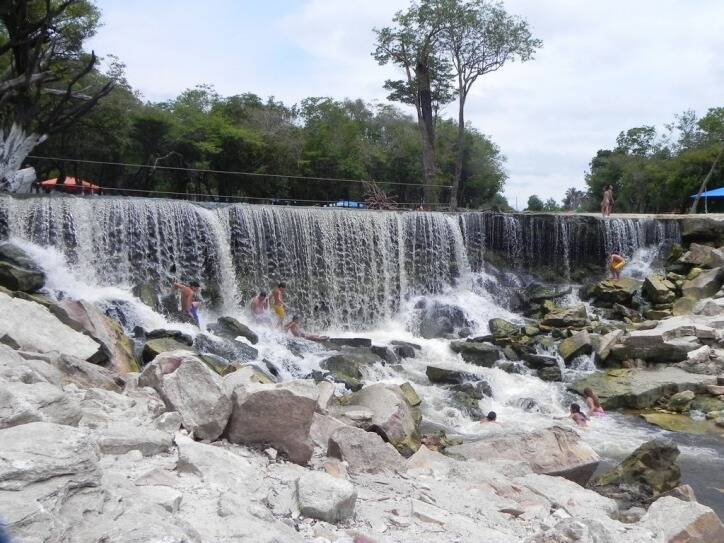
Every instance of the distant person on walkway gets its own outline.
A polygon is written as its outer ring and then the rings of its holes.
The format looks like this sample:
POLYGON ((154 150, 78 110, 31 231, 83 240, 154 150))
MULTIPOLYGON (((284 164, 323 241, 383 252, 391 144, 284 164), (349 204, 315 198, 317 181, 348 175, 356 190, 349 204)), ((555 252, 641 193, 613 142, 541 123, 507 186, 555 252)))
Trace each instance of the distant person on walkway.
POLYGON ((250 303, 250 307, 252 314, 256 320, 262 320, 265 314, 269 307, 269 303, 268 299, 267 292, 262 290, 253 298, 250 303))
POLYGON ((583 392, 587 407, 587 417, 598 416, 604 416, 605 413, 596 394, 592 390, 590 387, 586 387, 583 392))
POLYGON ((580 427, 586 427, 588 419, 585 414, 582 413, 580 405, 576 403, 572 403, 570 407, 570 413, 569 417, 573 420, 576 425, 580 427))
POLYGON ((496 412, 492 411, 490 411, 486 416, 486 417, 479 422, 484 423, 495 423, 497 420, 497 416, 496 412))
POLYGON ((608 267, 613 279, 620 279, 621 271, 625 264, 625 259, 621 256, 613 252, 608 259, 608 267))
POLYGON ((303 332, 300 327, 299 317, 298 315, 294 315, 291 321, 284 327, 286 331, 290 333, 294 336, 303 338, 311 341, 320 342, 328 340, 330 338, 327 336, 321 336, 313 334, 308 334, 303 332))
POLYGON ((272 301, 272 308, 274 312, 278 319, 280 325, 282 325, 286 314, 286 305, 284 302, 283 297, 286 287, 286 282, 279 282, 276 288, 273 289, 271 293, 272 301))
POLYGON ((173 289, 180 291, 182 311, 191 317, 191 318, 196 325, 200 327, 200 323, 197 310, 201 303, 197 299, 200 289, 199 283, 195 281, 191 281, 188 286, 181 283, 173 283, 173 289))
POLYGON ((611 184, 605 186, 603 194, 602 202, 601 207, 601 212, 603 216, 607 216, 611 214, 614 203, 613 196, 613 189, 611 184))

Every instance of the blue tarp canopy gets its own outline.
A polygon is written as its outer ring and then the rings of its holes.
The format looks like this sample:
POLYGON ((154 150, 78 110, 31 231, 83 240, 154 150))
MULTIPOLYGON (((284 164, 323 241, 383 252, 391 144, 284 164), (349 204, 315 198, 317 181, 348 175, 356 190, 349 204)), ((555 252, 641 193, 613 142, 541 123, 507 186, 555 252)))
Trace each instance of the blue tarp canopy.
MULTIPOLYGON (((724 187, 720 188, 707 191, 702 193, 700 197, 705 198, 724 199, 724 187)), ((694 194, 690 198, 694 199, 698 195, 694 194)))

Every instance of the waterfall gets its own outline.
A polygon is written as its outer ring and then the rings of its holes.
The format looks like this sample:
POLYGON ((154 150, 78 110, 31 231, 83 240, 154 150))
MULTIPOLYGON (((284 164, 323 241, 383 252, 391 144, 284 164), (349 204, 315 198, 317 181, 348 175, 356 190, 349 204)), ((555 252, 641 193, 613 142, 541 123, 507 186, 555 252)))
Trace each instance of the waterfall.
POLYGON ((590 216, 530 215, 472 212, 453 214, 423 212, 376 212, 352 210, 243 205, 206 205, 152 198, 0 197, 0 238, 12 237, 60 250, 78 277, 91 284, 133 287, 148 283, 166 291, 172 280, 202 282, 207 300, 220 311, 231 313, 258 291, 272 289, 279 280, 288 282, 287 298, 291 310, 303 314, 306 321, 318 327, 335 326, 347 328, 370 326, 395 316, 404 302, 414 296, 441 294, 451 289, 470 290, 486 261, 516 269, 554 268, 563 280, 579 265, 601 265, 607 253, 615 250, 629 257, 637 249, 679 239, 678 222, 636 218, 603 220, 590 216))

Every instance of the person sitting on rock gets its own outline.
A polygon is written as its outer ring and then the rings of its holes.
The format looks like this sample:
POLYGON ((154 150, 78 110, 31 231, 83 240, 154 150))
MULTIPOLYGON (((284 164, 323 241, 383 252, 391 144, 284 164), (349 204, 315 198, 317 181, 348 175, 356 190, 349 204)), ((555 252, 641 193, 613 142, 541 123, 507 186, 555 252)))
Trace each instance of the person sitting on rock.
POLYGON ((300 327, 299 319, 299 315, 294 315, 292 319, 289 323, 285 325, 284 330, 292 334, 293 336, 298 337, 312 341, 318 342, 322 342, 327 340, 330 338, 327 336, 321 336, 313 334, 308 334, 303 332, 300 327))
POLYGON ((251 313, 257 321, 261 321, 265 320, 266 312, 269 307, 269 303, 266 291, 261 290, 251 301, 250 304, 251 313))
POLYGON ((484 423, 495 423, 497 420, 497 416, 496 412, 492 411, 490 411, 486 416, 486 417, 479 422, 484 423))
POLYGON ((180 292, 182 311, 190 316, 196 326, 200 327, 200 323, 197 310, 200 305, 200 301, 194 299, 198 296, 201 287, 197 281, 191 281, 188 286, 182 283, 174 282, 172 287, 180 292))
POLYGON ((573 420, 576 425, 580 427, 586 427, 588 419, 585 414, 582 413, 580 405, 576 403, 572 403, 570 407, 570 413, 569 417, 573 420))
POLYGON ((621 270, 622 270, 625 264, 625 259, 621 256, 613 252, 608 259, 608 268, 612 275, 613 279, 620 279, 621 270))
POLYGON ((594 393, 590 387, 586 387, 583 392, 587 407, 587 417, 598 416, 604 416, 605 413, 596 394, 594 393))

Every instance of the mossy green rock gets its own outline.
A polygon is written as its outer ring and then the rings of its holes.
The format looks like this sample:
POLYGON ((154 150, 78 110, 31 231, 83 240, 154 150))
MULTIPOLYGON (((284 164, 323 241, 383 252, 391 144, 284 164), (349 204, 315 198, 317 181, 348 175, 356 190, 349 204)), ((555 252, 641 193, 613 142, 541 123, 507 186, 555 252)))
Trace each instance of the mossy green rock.
POLYGON ((164 338, 151 339, 146 342, 143 347, 141 356, 144 363, 150 362, 158 355, 165 352, 180 350, 196 352, 184 343, 169 337, 162 337, 164 338))
POLYGON ((620 279, 610 279, 599 282, 594 288, 592 294, 596 301, 609 304, 618 303, 626 305, 631 302, 634 295, 641 285, 640 282, 632 278, 625 277, 620 279))
POLYGON ((593 349, 592 339, 589 333, 585 331, 582 331, 574 334, 560 343, 558 349, 560 355, 566 363, 570 362, 575 357, 585 354, 590 354, 593 349))
POLYGON ((490 332, 495 338, 510 337, 520 334, 521 327, 517 325, 500 318, 489 319, 489 326, 490 332))
POLYGON ((421 403, 421 399, 413 387, 409 382, 405 382, 399 387, 402 394, 405 399, 409 405, 413 407, 417 406, 421 403))
POLYGON ((660 412, 653 412, 651 413, 644 413, 640 416, 649 423, 668 431, 700 435, 711 433, 718 433, 715 423, 712 421, 697 421, 686 415, 660 412))

